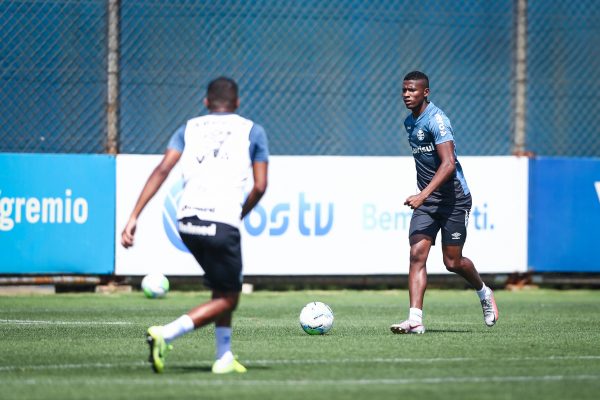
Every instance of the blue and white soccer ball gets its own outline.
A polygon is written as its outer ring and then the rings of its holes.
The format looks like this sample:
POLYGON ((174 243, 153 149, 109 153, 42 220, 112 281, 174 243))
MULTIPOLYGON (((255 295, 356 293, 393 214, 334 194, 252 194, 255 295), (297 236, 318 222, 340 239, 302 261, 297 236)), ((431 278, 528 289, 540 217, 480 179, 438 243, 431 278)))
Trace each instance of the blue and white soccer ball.
POLYGON ((168 279, 161 273, 154 272, 147 275, 142 279, 141 286, 145 296, 149 298, 160 298, 164 297, 168 293, 170 285, 168 279))
POLYGON ((333 326, 334 318, 333 312, 327 304, 317 301, 306 304, 301 311, 299 319, 302 329, 307 333, 311 335, 322 335, 330 331, 333 326))

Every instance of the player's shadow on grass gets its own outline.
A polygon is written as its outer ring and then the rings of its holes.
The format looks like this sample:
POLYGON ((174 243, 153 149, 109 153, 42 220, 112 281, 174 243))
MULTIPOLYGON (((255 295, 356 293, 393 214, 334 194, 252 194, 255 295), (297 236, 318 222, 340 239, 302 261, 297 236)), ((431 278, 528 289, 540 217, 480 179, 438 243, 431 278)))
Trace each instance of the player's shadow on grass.
MULTIPOLYGON (((196 373, 200 372, 205 373, 212 373, 210 365, 172 365, 168 367, 168 369, 175 372, 186 373, 196 373)), ((258 365, 246 364, 247 370, 268 370, 272 368, 264 365, 258 365)))

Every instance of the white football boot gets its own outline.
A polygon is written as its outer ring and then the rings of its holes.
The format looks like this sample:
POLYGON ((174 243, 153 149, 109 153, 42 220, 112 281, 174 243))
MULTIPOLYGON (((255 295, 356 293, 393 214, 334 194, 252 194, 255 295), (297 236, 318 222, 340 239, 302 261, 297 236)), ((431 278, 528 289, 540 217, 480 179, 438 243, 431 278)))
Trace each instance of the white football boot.
POLYGON ((497 321, 499 317, 498 309, 495 300, 493 292, 490 288, 488 292, 483 300, 481 300, 481 304, 483 312, 484 320, 485 324, 489 327, 494 326, 497 321))
POLYGON ((425 333, 425 327, 420 323, 408 320, 406 320, 398 324, 394 324, 390 326, 391 331, 395 334, 421 334, 425 333))

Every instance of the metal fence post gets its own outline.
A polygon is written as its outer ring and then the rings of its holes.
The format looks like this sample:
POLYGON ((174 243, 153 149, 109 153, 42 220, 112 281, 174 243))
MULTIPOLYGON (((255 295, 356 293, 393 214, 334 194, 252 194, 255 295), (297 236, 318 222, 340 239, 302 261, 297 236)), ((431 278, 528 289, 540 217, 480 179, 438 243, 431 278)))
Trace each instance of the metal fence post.
POLYGON ((513 154, 522 155, 526 153, 526 107, 527 71, 527 0, 516 0, 516 29, 515 80, 515 96, 514 131, 513 154))
POLYGON ((119 145, 119 123, 118 119, 119 113, 119 31, 120 5, 120 0, 108 0, 108 11, 107 15, 108 21, 108 39, 107 66, 107 105, 106 109, 107 117, 106 142, 106 153, 113 154, 117 154, 119 145))

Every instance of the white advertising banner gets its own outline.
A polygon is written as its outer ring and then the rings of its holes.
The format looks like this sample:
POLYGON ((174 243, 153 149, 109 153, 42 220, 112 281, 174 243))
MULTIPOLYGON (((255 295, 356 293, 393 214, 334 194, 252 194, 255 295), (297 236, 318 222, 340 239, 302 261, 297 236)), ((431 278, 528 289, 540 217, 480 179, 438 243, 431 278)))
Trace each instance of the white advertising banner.
MULTIPOLYGON (((412 157, 367 157, 271 156, 269 167, 269 184, 266 195, 241 226, 244 275, 350 275, 407 274, 409 255, 408 230, 412 210, 402 204, 408 196, 417 192, 415 167, 412 157)), ((473 196, 473 203, 464 255, 472 259, 481 273, 523 272, 527 270, 528 159, 512 157, 461 157, 464 173, 473 196)), ((139 218, 134 247, 126 250, 120 246, 120 234, 146 180, 162 156, 140 155, 118 155, 117 160, 117 217, 116 275, 143 275, 152 271, 159 271, 169 275, 201 275, 202 271, 180 240, 175 229, 175 211, 181 188, 180 174, 177 166, 139 218)), ((447 273, 442 261, 440 240, 439 236, 427 263, 429 273, 447 273)))

